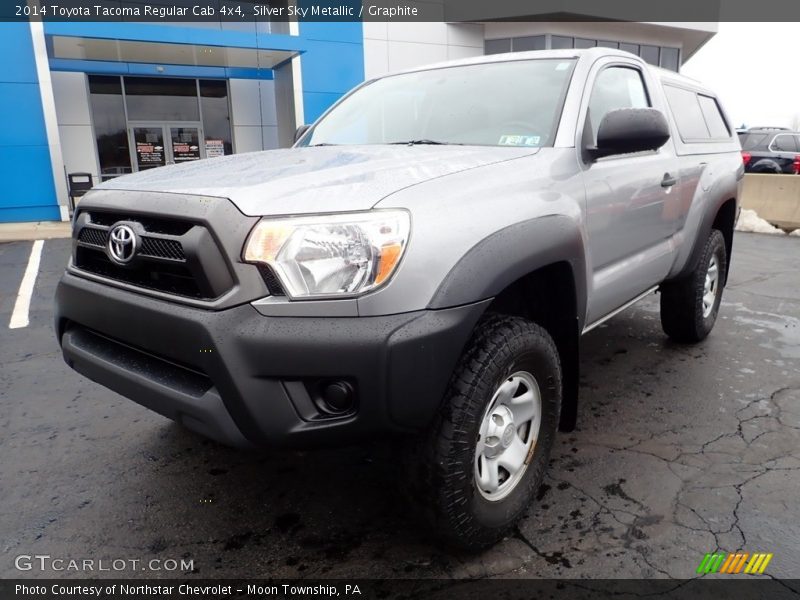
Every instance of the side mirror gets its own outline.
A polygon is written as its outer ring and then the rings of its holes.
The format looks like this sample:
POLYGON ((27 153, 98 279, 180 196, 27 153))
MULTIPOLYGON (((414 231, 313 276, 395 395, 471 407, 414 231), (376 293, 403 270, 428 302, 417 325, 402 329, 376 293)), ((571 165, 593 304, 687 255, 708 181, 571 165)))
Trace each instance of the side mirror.
POLYGON ((670 138, 670 132, 668 124, 664 116, 659 110, 651 108, 625 108, 608 112, 601 121, 598 131, 596 147, 585 149, 590 157, 594 159, 612 155, 625 154, 651 150, 656 150, 665 144, 670 138))
POLYGON ((299 126, 296 130, 294 137, 294 142, 296 143, 306 132, 310 127, 310 125, 304 125, 306 124, 299 126))

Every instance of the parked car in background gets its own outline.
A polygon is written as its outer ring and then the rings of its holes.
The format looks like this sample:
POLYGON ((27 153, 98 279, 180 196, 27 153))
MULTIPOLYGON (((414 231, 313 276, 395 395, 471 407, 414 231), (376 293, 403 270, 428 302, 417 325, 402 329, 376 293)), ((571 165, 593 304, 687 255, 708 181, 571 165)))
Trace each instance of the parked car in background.
POLYGON ((739 138, 742 148, 742 154, 746 172, 755 173, 800 174, 800 133, 784 128, 764 128, 751 128, 745 131, 739 131, 739 138))

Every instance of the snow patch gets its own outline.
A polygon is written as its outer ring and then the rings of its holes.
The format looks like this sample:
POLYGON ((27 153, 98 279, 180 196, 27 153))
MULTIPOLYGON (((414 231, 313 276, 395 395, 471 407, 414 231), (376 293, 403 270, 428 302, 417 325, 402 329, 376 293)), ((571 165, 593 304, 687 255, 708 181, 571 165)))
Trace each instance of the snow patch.
POLYGON ((772 225, 765 220, 759 217, 756 211, 748 209, 742 209, 736 227, 737 231, 761 233, 769 234, 784 235, 784 231, 772 225))
POLYGON ((797 229, 793 231, 788 235, 793 236, 800 237, 800 229, 797 229))

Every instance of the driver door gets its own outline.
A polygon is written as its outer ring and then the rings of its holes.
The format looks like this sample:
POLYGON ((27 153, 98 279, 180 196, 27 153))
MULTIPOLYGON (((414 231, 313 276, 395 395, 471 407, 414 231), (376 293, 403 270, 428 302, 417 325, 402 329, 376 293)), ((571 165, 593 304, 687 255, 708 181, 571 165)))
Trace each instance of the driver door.
MULTIPOLYGON (((673 143, 670 139, 663 147, 656 151, 610 156, 591 161, 584 159, 586 196, 586 222, 592 278, 592 298, 587 322, 592 324, 659 283, 667 275, 671 262, 670 236, 674 233, 676 213, 671 205, 679 200, 678 182, 679 172, 673 143)), ((650 84, 640 64, 620 62, 617 58, 597 66, 591 83, 591 92, 583 110, 584 118, 579 148, 594 146, 600 124, 606 113, 615 109, 653 107, 665 112, 665 106, 654 105, 650 84)))

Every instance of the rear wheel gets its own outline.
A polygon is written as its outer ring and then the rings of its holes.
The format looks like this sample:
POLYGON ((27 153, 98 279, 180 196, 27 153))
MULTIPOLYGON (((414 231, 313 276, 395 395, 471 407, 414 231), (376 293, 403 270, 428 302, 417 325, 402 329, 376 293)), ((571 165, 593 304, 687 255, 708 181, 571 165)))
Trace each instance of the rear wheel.
POLYGON ((462 548, 479 549, 495 543, 510 531, 524 512, 542 481, 558 424, 561 398, 561 372, 558 354, 553 340, 543 328, 522 318, 495 315, 485 319, 479 324, 454 373, 440 413, 428 436, 418 447, 410 484, 417 500, 421 502, 438 535, 446 541, 462 548))
POLYGON ((660 305, 662 329, 673 340, 685 343, 696 343, 706 338, 715 324, 721 300, 727 269, 727 255, 724 237, 719 230, 712 230, 695 269, 687 278, 678 281, 662 284, 660 305))

